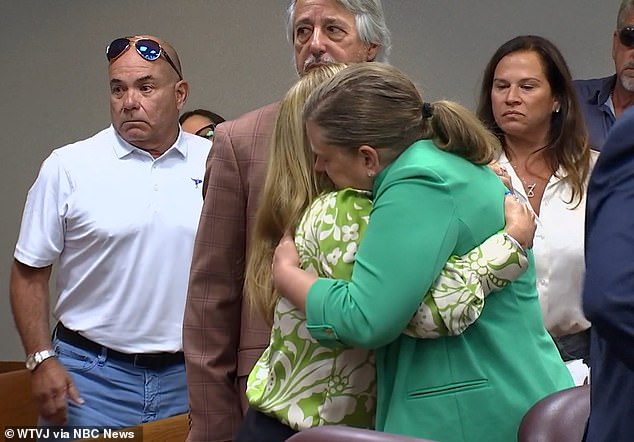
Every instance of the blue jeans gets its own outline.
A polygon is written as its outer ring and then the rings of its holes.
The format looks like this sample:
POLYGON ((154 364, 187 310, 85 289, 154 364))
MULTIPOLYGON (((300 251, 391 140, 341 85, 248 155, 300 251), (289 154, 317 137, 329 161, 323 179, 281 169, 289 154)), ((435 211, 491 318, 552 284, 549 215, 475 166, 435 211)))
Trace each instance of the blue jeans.
MULTIPOLYGON (((77 405, 69 401, 67 427, 88 426, 127 427, 188 412, 188 397, 184 364, 178 364, 159 369, 139 368, 130 363, 107 359, 107 349, 100 352, 92 352, 54 338, 53 345, 60 361, 69 372, 80 395, 85 401, 83 405, 77 405)), ((39 426, 52 426, 40 418, 39 426)))

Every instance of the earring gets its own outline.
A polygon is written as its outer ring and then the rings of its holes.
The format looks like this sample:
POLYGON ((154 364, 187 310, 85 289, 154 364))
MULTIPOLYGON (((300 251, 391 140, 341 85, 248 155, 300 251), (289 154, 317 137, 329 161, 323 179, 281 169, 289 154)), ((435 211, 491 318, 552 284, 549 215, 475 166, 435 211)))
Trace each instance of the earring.
POLYGON ((554 112, 557 113, 561 112, 560 111, 560 106, 558 106, 555 110, 554 112))
POLYGON ((374 177, 375 176, 375 172, 372 170, 368 170, 367 172, 367 176, 370 178, 374 177))

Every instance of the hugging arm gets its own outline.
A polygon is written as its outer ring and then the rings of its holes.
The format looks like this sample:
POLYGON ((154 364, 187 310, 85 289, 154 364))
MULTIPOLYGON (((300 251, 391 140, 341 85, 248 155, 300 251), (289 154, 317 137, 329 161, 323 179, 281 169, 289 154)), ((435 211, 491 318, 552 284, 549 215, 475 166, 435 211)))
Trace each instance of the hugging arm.
POLYGON ((431 338, 450 335, 459 335, 478 319, 484 307, 486 296, 493 292, 501 290, 524 273, 528 267, 528 258, 525 252, 516 241, 511 240, 501 232, 490 237, 486 241, 463 256, 451 256, 432 286, 425 296, 404 332, 407 335, 420 338, 431 338))
MULTIPOLYGON (((404 333, 413 337, 426 338, 460 334, 479 317, 484 306, 484 298, 492 292, 501 290, 525 271, 528 265, 528 259, 525 252, 517 241, 510 238, 507 234, 500 232, 487 239, 484 243, 462 256, 452 256, 446 264, 430 289, 425 295, 404 333)), ((350 280, 355 253, 369 221, 371 202, 365 194, 350 189, 323 195, 308 208, 297 229, 295 239, 301 267, 324 277, 350 280)), ((528 214, 520 211, 507 210, 507 217, 511 216, 515 234, 523 240, 533 233, 518 230, 518 226, 534 223, 528 214)))

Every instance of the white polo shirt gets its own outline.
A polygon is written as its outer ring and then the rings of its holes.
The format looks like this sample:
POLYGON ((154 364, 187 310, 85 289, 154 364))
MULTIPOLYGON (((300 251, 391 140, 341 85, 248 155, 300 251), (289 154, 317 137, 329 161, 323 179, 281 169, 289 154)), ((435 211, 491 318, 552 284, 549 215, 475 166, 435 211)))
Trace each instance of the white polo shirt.
POLYGON ((128 353, 171 352, 182 350, 182 324, 194 239, 202 206, 202 184, 206 160, 211 144, 208 140, 181 131, 174 145, 157 159, 121 139, 111 126, 88 139, 54 150, 44 162, 37 178, 28 194, 14 257, 28 266, 42 268, 59 260, 56 290, 58 297, 53 313, 67 327, 102 345, 128 353))
MULTIPOLYGON (((533 248, 536 270, 537 288, 546 328, 554 336, 562 336, 580 332, 588 328, 590 324, 583 314, 581 298, 585 271, 584 249, 586 193, 579 205, 569 204, 571 187, 558 178, 552 176, 546 186, 540 206, 540 215, 536 218, 537 224, 533 248)), ((505 154, 502 154, 498 163, 509 173, 515 193, 528 202, 526 191, 505 154)), ((599 152, 592 151, 591 168, 595 163, 599 152)), ((560 169, 559 174, 565 173, 560 169)))

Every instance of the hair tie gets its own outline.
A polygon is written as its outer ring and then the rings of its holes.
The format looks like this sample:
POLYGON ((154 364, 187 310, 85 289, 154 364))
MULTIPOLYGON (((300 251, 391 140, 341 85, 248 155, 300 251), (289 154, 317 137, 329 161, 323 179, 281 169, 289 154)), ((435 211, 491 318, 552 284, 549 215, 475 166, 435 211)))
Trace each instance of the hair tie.
POLYGON ((434 108, 433 104, 428 102, 423 102, 422 107, 422 115, 424 119, 428 119, 432 117, 433 116, 434 108))

